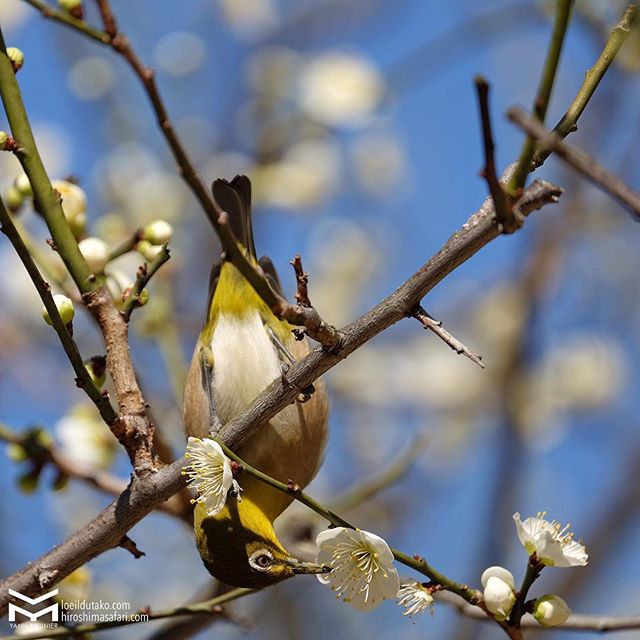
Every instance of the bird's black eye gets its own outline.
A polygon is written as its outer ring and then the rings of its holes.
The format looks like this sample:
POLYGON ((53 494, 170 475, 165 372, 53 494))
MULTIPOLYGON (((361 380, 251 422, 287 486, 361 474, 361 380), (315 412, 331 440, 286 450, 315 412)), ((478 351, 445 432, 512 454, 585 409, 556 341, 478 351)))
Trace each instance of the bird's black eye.
POLYGON ((272 562, 270 557, 266 555, 261 555, 256 558, 256 563, 261 567, 266 568, 270 566, 272 562))
POLYGON ((269 551, 265 550, 260 550, 255 552, 250 556, 249 561, 250 565, 255 569, 259 571, 268 571, 272 567, 274 560, 273 555, 269 551))

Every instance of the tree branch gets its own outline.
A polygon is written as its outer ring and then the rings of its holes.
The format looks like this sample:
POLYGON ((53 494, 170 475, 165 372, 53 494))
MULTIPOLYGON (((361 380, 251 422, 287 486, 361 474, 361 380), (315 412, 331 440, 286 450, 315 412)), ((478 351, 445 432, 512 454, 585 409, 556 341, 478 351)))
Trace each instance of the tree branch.
POLYGON ((507 117, 521 128, 532 139, 538 141, 542 148, 553 151, 557 156, 597 186, 607 192, 631 212, 636 220, 640 219, 640 193, 634 191, 616 175, 604 168, 585 152, 567 144, 556 134, 548 130, 535 119, 525 113, 521 108, 510 108, 507 112, 507 117))
MULTIPOLYGON (((573 5, 573 0, 557 0, 554 26, 543 70, 538 87, 532 110, 534 116, 540 123, 544 123, 547 110, 557 71, 559 60, 573 5)), ((531 138, 527 138, 523 144, 516 168, 507 186, 507 191, 513 195, 517 195, 519 190, 523 188, 527 176, 532 170, 532 161, 535 150, 535 141, 531 138)))

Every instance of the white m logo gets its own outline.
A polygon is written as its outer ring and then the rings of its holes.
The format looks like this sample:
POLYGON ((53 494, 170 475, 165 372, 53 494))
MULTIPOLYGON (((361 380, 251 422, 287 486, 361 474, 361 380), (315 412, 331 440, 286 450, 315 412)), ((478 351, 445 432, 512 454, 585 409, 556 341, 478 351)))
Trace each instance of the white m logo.
MULTIPOLYGON (((58 622, 59 608, 58 602, 37 611, 31 612, 24 609, 14 604, 10 603, 8 613, 10 623, 15 621, 15 617, 17 613, 29 618, 31 622, 36 622, 39 617, 51 612, 51 618, 53 622, 58 622)), ((58 594, 58 589, 52 591, 37 598, 33 599, 9 588, 9 594, 14 597, 22 601, 31 605, 36 605, 58 594)))

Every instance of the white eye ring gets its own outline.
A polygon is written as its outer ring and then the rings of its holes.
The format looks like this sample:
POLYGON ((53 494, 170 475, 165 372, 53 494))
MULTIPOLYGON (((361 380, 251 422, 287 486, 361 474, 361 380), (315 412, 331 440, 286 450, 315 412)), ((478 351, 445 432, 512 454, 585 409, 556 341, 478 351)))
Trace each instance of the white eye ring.
POLYGON ((261 572, 266 572, 270 570, 274 561, 273 555, 267 549, 260 549, 251 554, 249 561, 250 566, 254 569, 261 572))

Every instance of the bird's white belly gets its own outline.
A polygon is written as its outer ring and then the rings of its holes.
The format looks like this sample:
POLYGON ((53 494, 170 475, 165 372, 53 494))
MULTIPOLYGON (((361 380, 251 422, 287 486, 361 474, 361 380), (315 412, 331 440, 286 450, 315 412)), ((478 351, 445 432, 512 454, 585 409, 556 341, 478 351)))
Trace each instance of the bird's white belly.
POLYGON ((214 386, 215 412, 223 425, 242 411, 275 379, 281 375, 281 367, 279 357, 258 313, 254 311, 242 317, 221 315, 216 324, 211 343, 214 366, 214 386))

